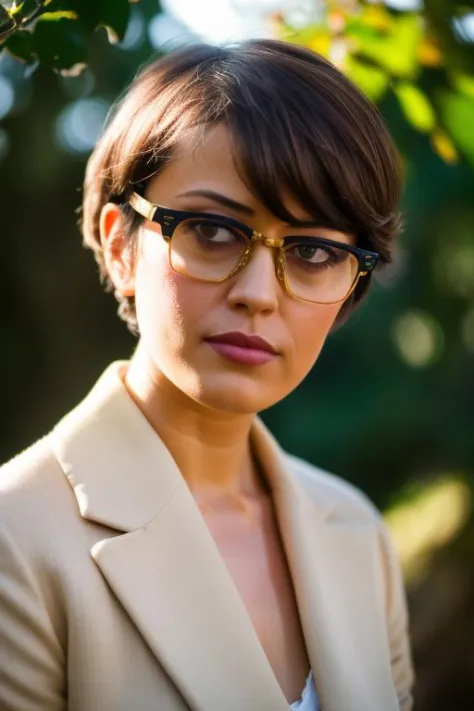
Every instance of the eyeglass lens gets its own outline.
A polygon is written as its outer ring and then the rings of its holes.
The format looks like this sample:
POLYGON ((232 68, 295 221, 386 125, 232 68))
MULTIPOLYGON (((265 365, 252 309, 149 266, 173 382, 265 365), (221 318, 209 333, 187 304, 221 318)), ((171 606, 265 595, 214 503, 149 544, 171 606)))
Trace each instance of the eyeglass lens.
MULTIPOLYGON (((181 222, 176 228, 170 243, 170 254, 171 266, 179 273, 208 281, 219 281, 225 279, 238 265, 250 243, 248 236, 218 221, 192 218, 181 222)), ((355 255, 341 248, 327 245, 315 245, 310 239, 302 237, 301 241, 291 245, 284 250, 284 265, 288 287, 294 296, 319 303, 333 303, 345 298, 353 286, 359 271, 358 261, 355 255)))

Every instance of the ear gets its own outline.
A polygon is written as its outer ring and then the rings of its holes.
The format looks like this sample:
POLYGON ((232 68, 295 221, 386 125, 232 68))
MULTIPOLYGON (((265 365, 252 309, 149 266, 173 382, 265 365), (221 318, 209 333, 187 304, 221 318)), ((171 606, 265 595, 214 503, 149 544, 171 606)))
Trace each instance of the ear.
POLYGON ((113 203, 107 203, 102 209, 100 217, 100 233, 104 259, 108 273, 117 291, 124 296, 135 296, 135 266, 133 258, 133 251, 125 239, 123 224, 123 216, 119 206, 113 203))

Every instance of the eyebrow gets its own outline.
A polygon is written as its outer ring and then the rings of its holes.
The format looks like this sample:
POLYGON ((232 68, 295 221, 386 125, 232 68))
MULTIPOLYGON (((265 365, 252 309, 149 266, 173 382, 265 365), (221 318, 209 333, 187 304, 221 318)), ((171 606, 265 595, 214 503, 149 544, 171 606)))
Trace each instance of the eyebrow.
POLYGON ((226 196, 212 190, 191 190, 180 194, 176 197, 194 196, 207 198, 222 205, 223 206, 246 215, 253 216, 255 215, 254 210, 248 206, 238 202, 226 196))
MULTIPOLYGON (((179 194, 177 197, 202 197, 207 198, 216 202, 223 206, 245 215, 251 216, 255 216, 255 211, 248 206, 232 199, 213 190, 201 189, 194 189, 179 194)), ((334 230, 335 228, 328 225, 324 225, 320 220, 296 220, 292 223, 289 223, 290 228, 292 226, 296 228, 310 228, 314 227, 319 228, 326 227, 334 230)))

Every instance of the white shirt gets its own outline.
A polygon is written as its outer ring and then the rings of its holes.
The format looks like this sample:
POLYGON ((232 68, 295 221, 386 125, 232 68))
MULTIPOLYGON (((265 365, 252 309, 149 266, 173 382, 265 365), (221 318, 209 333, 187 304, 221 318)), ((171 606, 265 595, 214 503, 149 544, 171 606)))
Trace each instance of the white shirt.
POLYGON ((300 699, 291 705, 290 711, 318 711, 319 707, 316 688, 313 677, 312 672, 310 671, 300 699))

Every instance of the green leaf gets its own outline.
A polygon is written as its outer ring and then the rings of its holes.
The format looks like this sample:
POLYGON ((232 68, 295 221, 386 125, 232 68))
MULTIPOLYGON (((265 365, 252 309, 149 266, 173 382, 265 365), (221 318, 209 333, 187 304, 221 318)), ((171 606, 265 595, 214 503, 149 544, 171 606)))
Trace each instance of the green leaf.
POLYGON ((451 80, 453 85, 457 90, 457 91, 465 94, 469 96, 474 96, 474 76, 469 74, 461 73, 457 73, 452 76, 451 80))
POLYGON ((97 24, 99 26, 105 26, 108 32, 109 40, 113 42, 122 40, 125 34, 128 25, 130 14, 130 5, 128 0, 98 0, 98 14, 99 18, 97 24))
POLYGON ((402 78, 413 78, 419 70, 418 53, 419 43, 423 35, 423 26, 421 17, 415 14, 401 16, 394 20, 389 33, 379 37, 360 39, 357 51, 357 55, 371 60, 394 76, 402 78))
POLYGON ((474 124, 474 97, 456 93, 445 90, 439 95, 439 105, 443 122, 458 147, 464 154, 470 162, 474 164, 474 132, 472 128, 474 124))
POLYGON ((386 71, 379 68, 362 62, 353 57, 349 56, 346 60, 346 71, 348 75, 358 86, 372 101, 376 102, 380 101, 383 96, 386 92, 389 86, 389 77, 386 71))
MULTIPOLYGON (((17 25, 15 21, 0 3, 0 36, 7 34, 17 25)), ((1 38, 0 43, 1 45, 1 38)))
POLYGON ((37 56, 41 62, 59 71, 63 69, 70 69, 76 65, 86 61, 86 43, 83 30, 76 20, 66 19, 60 19, 54 22, 46 21, 37 23, 33 35, 34 46, 37 56))
POLYGON ((51 11, 59 11, 63 10, 74 11, 78 15, 81 22, 85 27, 92 31, 101 26, 108 28, 110 34, 112 34, 114 41, 122 39, 125 34, 129 19, 130 11, 129 0, 90 0, 88 3, 83 0, 52 0, 51 11))
POLYGON ((75 11, 69 10, 59 10, 61 11, 47 12, 43 13, 39 19, 39 21, 57 21, 63 19, 69 19, 74 20, 78 19, 78 15, 75 11))
POLYGON ((428 133, 435 129, 436 123, 436 114, 430 101, 426 95, 420 88, 413 84, 408 82, 401 82, 394 87, 394 91, 399 101, 401 107, 407 119, 411 125, 419 131, 428 133))
POLYGON ((25 3, 23 2, 18 5, 17 6, 15 1, 8 9, 8 13, 13 17, 18 14, 20 14, 23 8, 25 3))
POLYGON ((10 54, 23 61, 28 63, 35 60, 34 46, 31 32, 26 30, 17 30, 7 41, 4 46, 10 54))

